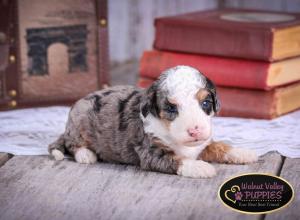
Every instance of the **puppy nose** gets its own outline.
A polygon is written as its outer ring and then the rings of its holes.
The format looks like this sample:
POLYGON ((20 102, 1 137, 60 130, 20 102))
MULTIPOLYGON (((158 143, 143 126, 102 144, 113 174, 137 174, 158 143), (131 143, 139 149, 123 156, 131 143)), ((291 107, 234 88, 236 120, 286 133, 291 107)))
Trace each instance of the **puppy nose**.
POLYGON ((195 128, 188 128, 187 130, 188 134, 192 137, 196 137, 201 133, 201 129, 197 126, 193 127, 195 128))

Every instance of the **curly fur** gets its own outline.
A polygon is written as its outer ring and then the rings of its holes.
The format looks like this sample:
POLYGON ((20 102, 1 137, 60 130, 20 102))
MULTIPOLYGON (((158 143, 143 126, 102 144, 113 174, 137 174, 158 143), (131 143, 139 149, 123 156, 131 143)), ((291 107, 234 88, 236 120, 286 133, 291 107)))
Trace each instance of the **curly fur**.
MULTIPOLYGON (((104 89, 90 94, 76 102, 70 111, 65 131, 54 143, 49 146, 49 152, 58 160, 63 159, 63 154, 67 152, 74 156, 75 160, 80 163, 93 163, 97 160, 111 162, 138 165, 143 169, 198 178, 203 177, 210 177, 216 174, 213 166, 201 160, 224 162, 236 162, 240 163, 247 162, 247 157, 236 158, 243 154, 239 151, 232 151, 230 146, 223 146, 219 143, 212 146, 211 133, 211 118, 220 109, 215 87, 212 82, 197 70, 187 66, 178 66, 165 71, 157 81, 147 90, 143 90, 130 86, 118 86, 104 89)), ((252 158, 251 162, 256 160, 252 158)))

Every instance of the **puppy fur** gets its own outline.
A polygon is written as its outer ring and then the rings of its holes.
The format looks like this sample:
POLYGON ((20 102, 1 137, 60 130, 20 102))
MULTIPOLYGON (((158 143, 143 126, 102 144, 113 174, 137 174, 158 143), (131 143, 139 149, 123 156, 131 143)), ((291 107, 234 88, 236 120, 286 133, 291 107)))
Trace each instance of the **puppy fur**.
POLYGON ((215 169, 209 162, 232 163, 247 163, 257 161, 257 156, 253 151, 232 147, 220 142, 211 141, 212 132, 211 119, 218 111, 220 106, 214 84, 196 69, 188 66, 178 66, 167 70, 149 88, 145 90, 129 86, 118 86, 104 89, 90 94, 76 102, 70 111, 64 134, 59 137, 57 141, 49 145, 49 152, 57 160, 61 160, 66 152, 74 156, 75 160, 80 163, 94 163, 98 160, 102 161, 136 165, 143 169, 195 178, 207 178, 216 175, 215 169))

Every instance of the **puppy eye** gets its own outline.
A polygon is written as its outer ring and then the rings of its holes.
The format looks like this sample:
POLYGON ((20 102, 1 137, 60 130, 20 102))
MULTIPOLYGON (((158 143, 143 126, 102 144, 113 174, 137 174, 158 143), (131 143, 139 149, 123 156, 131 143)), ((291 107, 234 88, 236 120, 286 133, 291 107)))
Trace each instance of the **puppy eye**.
POLYGON ((204 100, 201 104, 202 109, 205 111, 209 111, 212 107, 212 102, 208 100, 204 100))
POLYGON ((174 105, 167 105, 165 109, 166 112, 173 113, 177 113, 177 107, 174 105))

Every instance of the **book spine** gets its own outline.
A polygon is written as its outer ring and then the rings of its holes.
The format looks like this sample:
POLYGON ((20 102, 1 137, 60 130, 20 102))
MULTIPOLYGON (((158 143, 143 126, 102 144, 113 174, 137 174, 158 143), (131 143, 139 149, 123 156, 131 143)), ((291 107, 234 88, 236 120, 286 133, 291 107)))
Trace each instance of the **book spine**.
POLYGON ((157 19, 155 22, 156 31, 154 45, 155 49, 174 51, 190 53, 213 55, 220 56, 252 59, 257 60, 273 61, 272 54, 272 37, 273 33, 269 31, 257 29, 253 30, 254 29, 249 30, 244 28, 234 29, 227 28, 225 29, 221 27, 215 28, 211 27, 208 25, 191 25, 184 23, 167 22, 162 19, 157 19))
POLYGON ((269 63, 265 62, 236 59, 232 59, 210 56, 206 56, 189 54, 153 51, 145 51, 142 57, 140 65, 140 76, 156 79, 164 70, 179 65, 189 65, 199 70, 217 85, 222 86, 257 89, 267 90, 272 89, 267 86, 267 79, 269 63))
MULTIPOLYGON (((221 106, 221 110, 218 116, 231 117, 253 118, 264 119, 269 119, 273 118, 277 116, 275 112, 275 92, 271 91, 263 91, 257 90, 241 89, 222 87, 217 87, 217 93, 220 100, 221 106)), ((138 86, 145 88, 149 87, 153 83, 154 79, 146 78, 141 76, 138 81, 138 86)))
POLYGON ((243 89, 229 88, 221 87, 217 87, 217 93, 219 96, 221 104, 221 110, 219 114, 220 116, 233 117, 251 118, 264 119, 271 119, 276 117, 275 109, 276 109, 274 105, 275 101, 275 95, 274 91, 266 91, 243 89))

